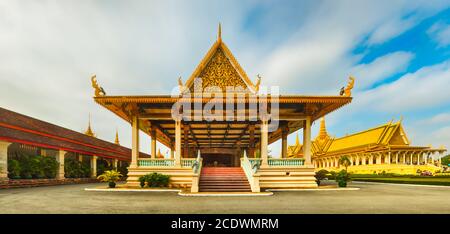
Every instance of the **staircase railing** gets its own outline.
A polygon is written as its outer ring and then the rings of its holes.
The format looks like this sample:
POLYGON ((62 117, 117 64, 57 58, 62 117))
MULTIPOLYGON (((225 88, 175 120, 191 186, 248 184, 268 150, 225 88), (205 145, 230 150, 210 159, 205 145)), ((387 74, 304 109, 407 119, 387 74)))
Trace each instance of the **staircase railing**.
POLYGON ((193 162, 191 166, 193 171, 192 183, 191 188, 191 192, 198 192, 199 190, 199 183, 201 171, 202 165, 202 160, 201 156, 200 151, 198 151, 198 155, 196 159, 193 162))
POLYGON ((260 192, 259 180, 259 176, 257 173, 258 168, 259 170, 260 160, 256 159, 249 159, 244 150, 244 156, 241 160, 241 165, 250 184, 252 192, 260 192))

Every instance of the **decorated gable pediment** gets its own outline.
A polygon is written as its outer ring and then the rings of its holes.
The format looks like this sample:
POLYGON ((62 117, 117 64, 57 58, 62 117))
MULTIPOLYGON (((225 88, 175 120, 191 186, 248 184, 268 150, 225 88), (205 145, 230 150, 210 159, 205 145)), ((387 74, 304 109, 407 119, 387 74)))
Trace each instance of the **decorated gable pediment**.
POLYGON ((224 92, 226 92, 228 87, 233 87, 236 92, 250 92, 254 93, 258 91, 259 81, 256 86, 254 85, 221 38, 220 26, 219 28, 219 34, 217 41, 213 45, 194 71, 190 77, 183 86, 191 92, 197 91, 199 87, 199 78, 201 78, 201 84, 202 92, 218 87, 224 92))
MULTIPOLYGON (((218 48, 215 53, 206 66, 201 72, 199 76, 202 80, 202 86, 204 90, 207 87, 219 87, 221 90, 226 91, 227 87, 239 87, 243 89, 247 89, 247 86, 241 77, 225 54, 222 49, 218 48)), ((190 90, 193 91, 193 85, 190 90)))

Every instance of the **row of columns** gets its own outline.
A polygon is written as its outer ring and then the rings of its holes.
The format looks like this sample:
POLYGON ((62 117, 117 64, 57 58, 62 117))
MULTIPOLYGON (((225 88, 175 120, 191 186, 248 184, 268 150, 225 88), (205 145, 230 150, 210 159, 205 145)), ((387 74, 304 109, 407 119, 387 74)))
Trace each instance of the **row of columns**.
MULTIPOLYGON (((0 141, 0 180, 8 180, 8 146, 12 144, 11 142, 0 141)), ((64 173, 65 175, 64 166, 64 161, 67 151, 62 150, 58 150, 58 152, 56 155, 56 160, 59 164, 56 176, 56 179, 64 179, 64 173)), ((96 178, 97 174, 97 161, 98 157, 94 155, 90 157, 91 173, 91 178, 96 178)), ((113 166, 116 170, 118 167, 118 159, 113 159, 113 166)), ((47 156, 47 153, 45 149, 41 149, 41 156, 47 156)), ((80 156, 77 160, 83 160, 80 156)))
MULTIPOLYGON (((260 126, 261 130, 260 147, 260 153, 262 161, 262 166, 268 166, 268 144, 269 136, 268 138, 269 119, 263 118, 260 126)), ((132 159, 130 167, 137 167, 139 158, 139 119, 136 115, 132 117, 132 159)), ((303 142, 303 153, 305 161, 305 164, 311 164, 311 117, 309 116, 304 119, 303 142)), ((181 145, 182 139, 181 135, 182 129, 182 123, 180 118, 179 120, 175 120, 175 143, 173 149, 171 146, 171 158, 175 158, 175 166, 181 166, 181 151, 182 153, 181 145)), ((255 143, 254 136, 255 126, 252 124, 249 125, 249 143, 248 154, 251 158, 254 156, 255 143)), ((287 142, 288 128, 284 126, 282 133, 282 152, 283 158, 287 158, 287 142)), ((151 130, 151 143, 152 141, 151 150, 151 157, 155 159, 156 151, 156 131, 153 127, 151 130)), ((188 157, 188 136, 189 126, 184 126, 184 153, 183 157, 188 157)))
MULTIPOLYGON (((398 164, 420 165, 422 163, 434 163, 434 160, 430 152, 420 152, 402 151, 398 151, 394 154, 389 151, 386 156, 381 153, 376 153, 362 154, 350 155, 351 165, 361 165, 384 164, 389 164, 393 163, 398 164), (382 163, 382 158, 384 155, 384 160, 382 163)), ((340 167, 338 162, 340 157, 336 156, 336 157, 325 158, 321 159, 315 159, 314 162, 315 167, 319 168, 340 167)), ((439 157, 438 162, 441 163, 441 157, 439 157)), ((440 156, 443 153, 439 152, 440 156)))

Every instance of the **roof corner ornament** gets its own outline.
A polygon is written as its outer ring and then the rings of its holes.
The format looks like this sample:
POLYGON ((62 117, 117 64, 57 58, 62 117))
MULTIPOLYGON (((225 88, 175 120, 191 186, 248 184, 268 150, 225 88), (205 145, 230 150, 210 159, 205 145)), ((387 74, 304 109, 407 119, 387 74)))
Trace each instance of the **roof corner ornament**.
POLYGON ((261 77, 259 73, 257 76, 257 81, 255 85, 255 91, 258 92, 259 91, 259 87, 261 82, 261 77))
POLYGON ((344 89, 344 87, 341 88, 340 94, 341 96, 350 97, 351 95, 351 90, 352 90, 354 86, 355 78, 351 76, 350 75, 349 80, 347 85, 344 89))
POLYGON ((183 85, 182 79, 181 76, 178 78, 178 82, 179 90, 180 94, 186 93, 185 92, 187 88, 187 87, 183 85))
POLYGON ((94 88, 95 94, 94 92, 95 96, 95 97, 102 96, 106 95, 106 93, 103 88, 99 86, 96 79, 96 75, 95 74, 91 77, 92 87, 94 88))

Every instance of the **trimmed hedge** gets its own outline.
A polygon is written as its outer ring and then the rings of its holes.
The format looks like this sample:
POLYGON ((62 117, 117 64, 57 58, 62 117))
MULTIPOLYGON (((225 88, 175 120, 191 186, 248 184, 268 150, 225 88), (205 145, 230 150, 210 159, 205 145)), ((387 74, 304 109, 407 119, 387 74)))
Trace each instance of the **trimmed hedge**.
POLYGON ((36 155, 18 154, 12 159, 8 159, 8 174, 9 178, 14 179, 36 179, 51 178, 55 178, 58 168, 59 164, 54 157, 47 157, 36 155))

